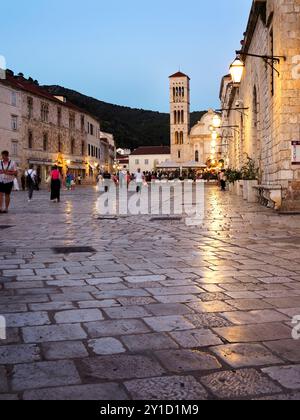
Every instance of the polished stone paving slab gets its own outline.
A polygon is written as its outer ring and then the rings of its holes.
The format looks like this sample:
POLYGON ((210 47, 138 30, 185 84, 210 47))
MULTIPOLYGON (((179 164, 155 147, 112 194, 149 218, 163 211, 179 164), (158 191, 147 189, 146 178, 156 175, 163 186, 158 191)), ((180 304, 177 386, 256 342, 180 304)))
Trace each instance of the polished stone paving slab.
POLYGON ((150 220, 152 215, 122 217, 117 220, 99 220, 95 211, 97 194, 94 188, 83 187, 71 192, 63 192, 61 205, 51 204, 47 192, 36 193, 30 205, 22 192, 13 194, 11 213, 0 215, 0 224, 12 226, 0 233, 0 315, 4 316, 8 327, 6 340, 0 340, 0 400, 64 399, 117 400, 135 399, 166 400, 240 399, 293 400, 300 398, 300 259, 300 216, 284 216, 255 204, 246 203, 244 199, 220 192, 216 186, 207 186, 205 192, 205 216, 200 225, 190 227, 185 224, 185 214, 181 221, 150 220), (76 253, 54 253, 54 247, 91 247, 90 252, 76 253), (299 315, 298 324, 291 321, 299 315))

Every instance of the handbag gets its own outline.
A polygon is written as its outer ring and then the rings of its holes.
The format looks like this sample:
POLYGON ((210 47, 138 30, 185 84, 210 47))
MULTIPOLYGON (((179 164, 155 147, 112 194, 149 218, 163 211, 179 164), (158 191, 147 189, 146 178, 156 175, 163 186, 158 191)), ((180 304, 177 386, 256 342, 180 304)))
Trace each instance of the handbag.
POLYGON ((19 191, 20 190, 19 185, 17 178, 14 178, 13 184, 15 185, 13 187, 14 191, 19 191))

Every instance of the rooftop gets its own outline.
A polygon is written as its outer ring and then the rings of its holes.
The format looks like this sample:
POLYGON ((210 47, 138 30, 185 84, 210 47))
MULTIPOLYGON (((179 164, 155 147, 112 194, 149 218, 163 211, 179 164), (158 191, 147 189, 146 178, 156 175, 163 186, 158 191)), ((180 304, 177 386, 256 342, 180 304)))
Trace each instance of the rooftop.
POLYGON ((190 80, 190 77, 183 73, 179 71, 179 72, 176 73, 170 76, 169 78, 184 78, 182 77, 187 78, 190 80))
POLYGON ((55 102, 61 106, 65 106, 74 110, 75 111, 83 113, 88 114, 88 113, 67 100, 63 102, 50 93, 44 88, 39 85, 38 82, 33 80, 32 78, 26 79, 22 73, 15 75, 13 71, 9 70, 6 70, 6 78, 1 80, 1 84, 8 86, 17 90, 21 90, 27 92, 32 95, 35 95, 50 101, 55 102))
POLYGON ((131 154, 135 156, 140 155, 168 155, 172 152, 171 151, 169 146, 147 146, 143 147, 139 147, 131 154))

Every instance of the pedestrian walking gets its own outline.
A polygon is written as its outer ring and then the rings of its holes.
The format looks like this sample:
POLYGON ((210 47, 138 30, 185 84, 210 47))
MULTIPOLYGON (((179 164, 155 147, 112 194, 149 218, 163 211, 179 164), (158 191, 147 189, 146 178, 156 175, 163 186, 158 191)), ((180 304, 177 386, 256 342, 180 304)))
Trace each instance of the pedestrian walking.
POLYGON ((122 188, 126 186, 127 189, 127 173, 126 166, 124 166, 122 170, 122 171, 119 172, 119 182, 120 188, 122 188))
POLYGON ((226 182, 227 180, 225 170, 222 170, 219 174, 219 178, 221 189, 222 191, 226 191, 226 182))
POLYGON ((56 202, 59 203, 60 201, 61 181, 61 176, 60 171, 59 171, 57 166, 55 166, 52 168, 51 175, 51 198, 50 198, 52 202, 56 202))
POLYGON ((2 159, 0 163, 0 213, 8 213, 9 208, 10 204, 10 198, 11 194, 14 184, 14 180, 18 173, 16 163, 10 160, 8 151, 3 151, 1 155, 2 155, 2 159), (3 199, 5 196, 5 208, 3 211, 3 199))
POLYGON ((144 180, 144 177, 141 171, 141 169, 138 169, 134 176, 136 184, 136 192, 139 193, 141 192, 144 180))
POLYGON ((71 190, 72 184, 72 177, 71 173, 68 172, 66 176, 66 188, 68 191, 71 190))
POLYGON ((37 174, 35 170, 33 165, 30 165, 28 170, 25 171, 25 175, 26 183, 28 191, 28 202, 31 202, 33 197, 33 193, 36 188, 37 182, 37 174))
POLYGON ((103 175, 103 181, 105 192, 108 192, 112 182, 112 178, 111 174, 107 171, 105 171, 103 175))

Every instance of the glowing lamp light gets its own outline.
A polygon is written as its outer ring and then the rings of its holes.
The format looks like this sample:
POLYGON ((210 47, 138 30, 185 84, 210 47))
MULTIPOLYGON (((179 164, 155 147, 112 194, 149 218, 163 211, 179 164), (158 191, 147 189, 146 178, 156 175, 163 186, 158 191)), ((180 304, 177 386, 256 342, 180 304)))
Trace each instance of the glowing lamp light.
POLYGON ((218 135, 216 131, 215 131, 213 132, 212 133, 212 140, 217 140, 218 139, 218 135))
POLYGON ((212 123, 213 123, 213 127, 216 128, 220 128, 222 123, 221 117, 220 116, 216 114, 213 118, 212 123))
POLYGON ((215 148, 216 146, 216 142, 214 139, 211 143, 212 148, 215 148))
POLYGON ((231 64, 230 69, 230 73, 234 84, 240 84, 243 76, 245 65, 238 56, 235 61, 231 64))

